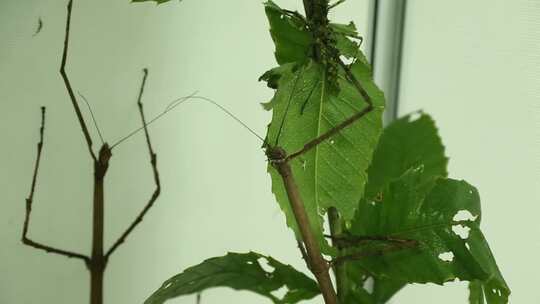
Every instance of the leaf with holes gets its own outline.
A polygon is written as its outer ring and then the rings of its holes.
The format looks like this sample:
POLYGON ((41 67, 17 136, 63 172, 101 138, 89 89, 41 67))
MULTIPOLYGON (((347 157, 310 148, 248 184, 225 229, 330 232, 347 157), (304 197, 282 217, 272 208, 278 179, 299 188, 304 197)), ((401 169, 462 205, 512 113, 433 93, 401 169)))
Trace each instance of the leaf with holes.
MULTIPOLYGON (((406 116, 395 121, 385 128, 380 138, 368 171, 368 181, 365 194, 366 200, 377 202, 382 199, 382 188, 405 173, 410 167, 424 165, 420 182, 425 195, 430 190, 436 177, 446 177, 448 159, 445 155, 445 150, 434 121, 428 114, 418 112, 406 116)), ((376 303, 385 303, 407 283, 385 278, 374 278, 373 289, 373 297, 376 303)), ((345 264, 349 278, 368 278, 367 274, 359 268, 351 268, 345 264)), ((351 280, 349 282, 349 288, 354 289, 362 288, 362 280, 351 280)))
POLYGON ((440 284, 457 279, 471 281, 480 281, 488 304, 498 304, 507 303, 510 292, 498 268, 487 243, 479 227, 481 214, 479 195, 474 187, 463 181, 441 178, 436 180, 432 189, 426 195, 423 180, 423 166, 409 170, 398 179, 383 187, 381 201, 363 201, 352 224, 350 232, 357 236, 385 236, 405 240, 413 240, 418 244, 414 247, 404 246, 398 250, 384 250, 397 246, 388 243, 377 249, 377 256, 367 255, 364 259, 350 263, 369 271, 376 277, 387 278, 412 283, 425 283, 430 282, 440 284))
MULTIPOLYGON (((287 53, 280 50, 289 43, 281 29, 287 23, 291 28, 294 18, 284 14, 274 15, 276 11, 275 4, 268 2, 266 7, 272 31, 275 39, 278 61, 286 63, 264 74, 262 79, 267 81, 269 86, 277 88, 274 97, 268 106, 272 108, 272 120, 268 128, 267 138, 269 145, 278 145, 290 153, 300 150, 304 145, 367 107, 367 103, 352 84, 346 80, 345 72, 340 70, 337 81, 340 90, 330 89, 326 78, 326 68, 322 65, 293 54, 303 54, 308 51, 296 51, 287 53)), ((293 172, 314 232, 324 253, 331 254, 336 253, 323 238, 322 227, 322 216, 329 207, 335 207, 346 221, 352 219, 358 201, 362 196, 367 177, 366 171, 370 163, 379 136, 382 130, 382 113, 384 105, 383 93, 374 84, 369 66, 362 60, 357 60, 351 67, 351 71, 364 87, 373 101, 374 110, 330 139, 291 162, 293 172)), ((281 178, 274 168, 268 166, 272 179, 272 189, 282 209, 286 215, 288 225, 300 236, 281 178)), ((305 46, 294 45, 299 49, 305 46)), ((306 30, 298 27, 298 31, 306 30)))
POLYGON ((158 304, 163 303, 167 300, 184 295, 195 294, 212 287, 228 287, 238 290, 245 290, 257 293, 270 299, 275 303, 295 303, 313 298, 320 293, 317 283, 289 265, 283 264, 272 258, 253 252, 248 253, 229 253, 225 256, 212 258, 188 269, 164 282, 162 286, 147 299, 144 304, 158 304), (281 298, 272 293, 284 287, 288 290, 281 298), (272 271, 266 271, 261 263, 266 267, 274 268, 272 271))

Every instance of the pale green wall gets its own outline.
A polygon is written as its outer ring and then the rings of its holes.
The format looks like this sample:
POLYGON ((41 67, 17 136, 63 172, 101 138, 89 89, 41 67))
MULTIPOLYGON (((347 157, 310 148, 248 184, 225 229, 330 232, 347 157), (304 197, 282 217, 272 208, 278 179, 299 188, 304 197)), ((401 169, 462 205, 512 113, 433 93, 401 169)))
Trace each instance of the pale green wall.
MULTIPOLYGON (((484 228, 501 267, 514 292, 511 303, 540 303, 535 289, 540 227, 536 221, 540 199, 539 108, 540 44, 540 8, 537 1, 475 1, 409 0, 401 98, 401 114, 422 108, 435 116, 451 157, 451 176, 466 179, 478 186, 484 202, 484 228)), ((46 140, 30 233, 34 239, 67 249, 88 253, 90 246, 90 226, 91 164, 58 72, 65 17, 64 1, 28 1, 0 0, 0 179, 3 200, 0 209, 0 303, 86 303, 89 282, 83 264, 21 246, 19 239, 35 151, 40 104, 49 107, 46 140), (38 36, 31 38, 41 15, 45 26, 38 36)), ((75 87, 88 97, 107 139, 113 141, 139 125, 135 100, 143 66, 151 69, 145 98, 147 114, 157 114, 173 99, 196 91, 225 105, 262 135, 270 116, 258 105, 273 94, 256 78, 275 63, 260 0, 186 0, 157 7, 151 4, 130 5, 127 1, 76 1, 69 70, 75 87)), ((158 154, 164 193, 145 220, 113 258, 107 273, 106 303, 139 303, 167 277, 208 257, 224 254, 228 250, 241 251, 256 250, 305 269, 270 189, 260 142, 212 106, 194 103, 186 104, 151 128, 155 149, 158 154)), ((151 172, 142 136, 137 137, 118 148, 112 161, 107 190, 107 244, 127 226, 152 192, 151 172)), ((448 288, 419 286, 408 288, 395 298, 393 303, 465 303, 466 289, 461 283, 448 288)), ((250 293, 218 289, 205 293, 203 303, 269 303, 250 293)), ((341 22, 354 17, 362 32, 366 32, 367 1, 351 1, 339 11, 341 22)), ((298 8, 298 0, 283 0, 278 3, 298 8)), ((194 303, 191 296, 170 303, 194 303)))
MULTIPOLYGON (((46 138, 30 232, 32 238, 58 247, 89 253, 91 230, 91 166, 81 134, 58 72, 65 17, 65 1, 30 1, 0 0, 0 157, 2 200, 0 208, 0 303, 86 303, 88 291, 88 276, 82 263, 22 246, 19 241, 24 213, 24 199, 27 195, 35 152, 40 104, 48 107, 46 138), (40 34, 32 38, 40 15, 45 26, 40 34)), ((261 1, 255 0, 218 1, 214 0, 186 0, 157 7, 152 4, 130 4, 126 1, 97 0, 78 0, 74 6, 71 50, 68 69, 74 86, 89 99, 107 140, 113 141, 139 125, 135 101, 143 67, 149 67, 150 73, 145 99, 148 116, 158 113, 174 98, 196 91, 225 105, 263 136, 270 117, 258 104, 271 98, 272 92, 256 79, 274 64, 273 49, 261 1)), ((163 194, 142 224, 111 259, 106 278, 106 303, 140 303, 168 277, 206 258, 224 254, 228 250, 244 252, 253 249, 304 269, 292 236, 285 226, 284 219, 271 193, 261 143, 233 121, 207 104, 190 103, 183 106, 153 126, 151 132, 163 183, 163 194)), ((107 186, 106 241, 108 245, 126 227, 152 192, 151 172, 142 135, 115 149, 107 186)), ((244 292, 217 289, 204 294, 204 303, 269 303, 266 299, 244 292)), ((344 5, 339 11, 339 20, 347 21, 353 16, 364 34, 367 6, 362 1, 344 5)), ((289 7, 298 7, 299 0, 277 1, 289 7)), ((193 303, 193 297, 185 297, 174 303, 193 303)))

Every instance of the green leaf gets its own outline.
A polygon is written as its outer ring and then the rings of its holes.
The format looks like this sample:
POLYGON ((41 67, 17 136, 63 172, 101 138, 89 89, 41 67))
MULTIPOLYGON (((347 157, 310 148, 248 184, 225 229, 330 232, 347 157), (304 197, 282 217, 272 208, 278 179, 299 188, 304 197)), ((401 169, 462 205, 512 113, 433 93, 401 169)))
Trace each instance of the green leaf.
POLYGON ((188 269, 164 282, 162 286, 146 300, 144 304, 159 304, 176 297, 200 292, 209 288, 218 287, 228 287, 238 290, 245 290, 257 293, 270 299, 275 303, 294 303, 312 298, 320 293, 317 283, 289 265, 283 264, 272 258, 253 252, 248 253, 229 253, 225 256, 212 258, 188 269), (281 299, 271 293, 285 286, 288 291, 281 299), (264 270, 260 263, 265 263, 274 270, 270 272, 264 270))
MULTIPOLYGON (((336 41, 336 45, 339 50, 341 54, 348 58, 364 57, 359 50, 360 44, 348 38, 351 37, 357 39, 361 39, 357 32, 355 24, 351 22, 347 25, 333 23, 329 25, 333 32, 333 37, 336 41)), ((366 63, 368 62, 364 59, 362 60, 366 63)))
POLYGON ((377 277, 386 278, 412 283, 425 283, 430 282, 440 284, 457 279, 471 281, 478 280, 482 282, 488 304, 498 304, 507 303, 510 292, 498 268, 487 243, 480 230, 480 200, 476 188, 463 181, 441 178, 436 180, 433 187, 426 196, 425 192, 423 167, 419 166, 406 172, 403 176, 384 187, 381 202, 363 200, 352 225, 351 232, 358 236, 389 236, 396 238, 415 240, 419 245, 413 248, 404 247, 400 250, 389 251, 378 257, 369 256, 360 261, 354 262, 356 266, 366 269, 377 277))
POLYGON ((434 122, 430 116, 420 112, 420 116, 414 119, 415 114, 408 115, 391 123, 384 131, 381 136, 368 172, 369 180, 366 189, 366 195, 369 199, 376 197, 382 188, 390 182, 398 178, 409 169, 415 166, 423 165, 424 169, 422 174, 421 183, 426 184, 428 191, 433 178, 438 176, 447 177, 447 169, 448 159, 445 155, 443 145, 434 122))
MULTIPOLYGON (((346 221, 352 219, 358 201, 362 196, 367 177, 366 172, 379 135, 382 129, 383 96, 373 83, 367 66, 359 61, 350 69, 363 84, 375 103, 375 110, 338 134, 305 154, 291 164, 294 172, 296 181, 315 232, 326 253, 330 253, 330 248, 323 239, 321 215, 330 207, 335 207, 346 221)), ((278 145, 290 153, 294 152, 302 148, 304 144, 336 126, 354 114, 364 109, 367 105, 351 84, 344 80, 344 74, 339 80, 340 93, 329 92, 325 78, 324 67, 311 61, 304 65, 286 64, 278 82, 278 88, 272 101, 273 115, 268 131, 267 138, 271 145, 278 145)), ((281 177, 270 165, 269 168, 272 178, 273 190, 281 207, 286 214, 288 225, 298 232, 293 214, 288 201, 281 177)))
POLYGON ((305 28, 304 21, 298 16, 292 16, 279 7, 272 1, 267 1, 265 4, 265 11, 270 24, 270 32, 276 47, 275 55, 277 62, 281 65, 286 63, 307 61, 313 39, 309 33, 305 28))
POLYGON ((389 301, 393 296, 407 284, 406 282, 384 278, 374 278, 373 293, 373 298, 377 304, 381 303, 385 303, 389 301))
POLYGON ((482 282, 478 281, 471 281, 469 284, 469 303, 472 304, 483 304, 485 303, 484 298, 484 293, 483 289, 482 282))
MULTIPOLYGON (((429 115, 420 112, 409 115, 395 121, 385 128, 381 136, 374 154, 372 162, 368 171, 368 180, 365 197, 372 201, 382 200, 382 188, 405 173, 408 169, 414 166, 423 165, 422 179, 424 183, 428 182, 424 188, 426 195, 435 177, 446 177, 448 159, 445 154, 443 145, 434 122, 429 115)), ((376 303, 385 303, 398 291, 408 283, 385 278, 374 278, 373 295, 376 303)), ((348 267, 348 275, 351 279, 361 277, 363 273, 362 269, 348 267)), ((350 284, 352 288, 358 288, 353 280, 350 284)))

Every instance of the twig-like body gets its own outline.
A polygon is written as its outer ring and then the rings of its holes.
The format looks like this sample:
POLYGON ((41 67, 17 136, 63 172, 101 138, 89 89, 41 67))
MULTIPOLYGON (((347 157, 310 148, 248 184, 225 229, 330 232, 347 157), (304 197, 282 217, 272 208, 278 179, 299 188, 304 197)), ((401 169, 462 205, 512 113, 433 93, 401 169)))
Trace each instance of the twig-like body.
POLYGON ((304 242, 307 255, 307 265, 316 278, 326 304, 337 304, 337 298, 329 273, 329 266, 327 262, 323 257, 320 250, 319 245, 313 233, 305 207, 297 186, 290 166, 286 159, 286 155, 284 150, 280 148, 271 148, 267 151, 272 164, 279 173, 283 180, 290 204, 304 242))
POLYGON ((89 261, 89 257, 78 253, 60 249, 36 242, 32 240, 28 237, 28 232, 31 214, 33 200, 37 179, 38 172, 41 158, 43 145, 44 141, 45 119, 45 107, 41 107, 41 116, 40 139, 37 145, 37 155, 33 173, 31 186, 29 195, 26 201, 26 209, 24 225, 23 226, 22 239, 23 244, 51 253, 57 254, 71 258, 81 259, 88 265, 89 261))

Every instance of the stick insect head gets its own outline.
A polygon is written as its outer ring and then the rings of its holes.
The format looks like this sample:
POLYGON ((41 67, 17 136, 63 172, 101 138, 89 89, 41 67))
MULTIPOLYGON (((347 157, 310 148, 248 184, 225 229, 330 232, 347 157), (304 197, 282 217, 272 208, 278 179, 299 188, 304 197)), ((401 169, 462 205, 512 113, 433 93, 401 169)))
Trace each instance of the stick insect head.
POLYGON ((287 157, 287 155, 286 151, 282 148, 278 146, 273 147, 273 146, 268 145, 265 152, 267 156, 269 161, 272 163, 280 163, 285 161, 287 157))

